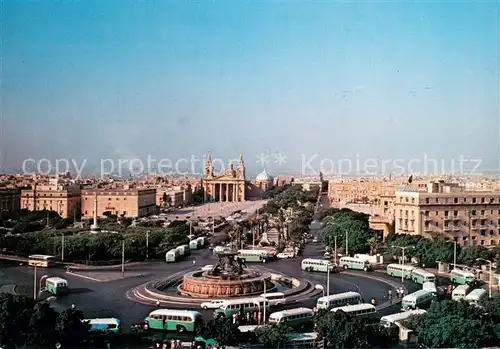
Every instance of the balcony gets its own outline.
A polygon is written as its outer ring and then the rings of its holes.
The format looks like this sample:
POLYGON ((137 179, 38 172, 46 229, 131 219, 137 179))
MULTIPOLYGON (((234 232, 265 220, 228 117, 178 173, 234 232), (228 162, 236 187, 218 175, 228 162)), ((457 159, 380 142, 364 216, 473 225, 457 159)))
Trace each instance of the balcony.
POLYGON ((444 220, 447 221, 454 219, 451 217, 453 216, 444 216, 444 220))
POLYGON ((424 221, 432 221, 432 218, 429 216, 424 216, 424 221))
POLYGON ((461 227, 459 226, 453 226, 453 231, 460 231, 461 229, 461 227))
POLYGON ((451 226, 445 226, 443 229, 443 231, 452 231, 453 229, 453 227, 451 226))

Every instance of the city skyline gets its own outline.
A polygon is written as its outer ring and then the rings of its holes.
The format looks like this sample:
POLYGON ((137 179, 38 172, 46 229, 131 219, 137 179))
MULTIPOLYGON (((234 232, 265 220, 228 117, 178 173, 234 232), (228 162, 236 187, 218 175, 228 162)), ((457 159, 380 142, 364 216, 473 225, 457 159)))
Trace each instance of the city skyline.
POLYGON ((26 159, 75 159, 79 163, 88 158, 89 168, 99 168, 100 159, 145 159, 149 156, 174 160, 205 154, 209 150, 225 161, 243 152, 249 173, 258 173, 264 167, 274 174, 301 172, 302 158, 339 159, 403 159, 405 163, 428 156, 450 164, 454 158, 481 159, 481 171, 499 169, 499 29, 498 2, 467 3, 403 2, 397 4, 368 2, 361 3, 122 3, 112 1, 104 3, 2 3, 2 103, 0 171, 19 170, 26 159), (257 164, 262 153, 272 157, 278 153, 286 156, 286 163, 257 164))

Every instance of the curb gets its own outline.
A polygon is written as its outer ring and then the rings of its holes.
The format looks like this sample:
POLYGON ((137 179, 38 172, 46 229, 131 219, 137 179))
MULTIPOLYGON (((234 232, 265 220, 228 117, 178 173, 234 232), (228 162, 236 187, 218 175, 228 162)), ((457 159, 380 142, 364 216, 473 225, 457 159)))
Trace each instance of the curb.
POLYGON ((82 278, 90 280, 96 282, 103 282, 103 280, 98 279, 87 276, 86 276, 79 274, 71 272, 66 272, 66 274, 73 275, 73 276, 82 278))

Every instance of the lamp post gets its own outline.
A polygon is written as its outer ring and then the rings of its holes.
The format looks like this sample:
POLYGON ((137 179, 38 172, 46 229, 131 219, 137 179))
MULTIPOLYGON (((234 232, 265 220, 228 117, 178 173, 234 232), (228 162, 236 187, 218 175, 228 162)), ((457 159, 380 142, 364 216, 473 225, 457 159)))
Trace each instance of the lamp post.
POLYGON ((457 241, 454 239, 453 241, 449 241, 450 243, 454 243, 454 252, 453 265, 453 269, 457 268, 456 267, 457 250, 457 241))
POLYGON ((330 294, 330 269, 331 263, 328 263, 327 266, 327 288, 326 293, 327 291, 327 298, 330 294))
POLYGON ((123 239, 122 242, 122 263, 121 268, 122 278, 124 278, 124 270, 125 254, 125 239, 123 239))
POLYGON ((37 298, 37 268, 38 267, 34 266, 34 288, 33 290, 34 294, 33 292, 34 300, 38 299, 37 298))
POLYGON ((149 262, 149 232, 151 231, 147 230, 146 233, 146 261, 149 262))
MULTIPOLYGON (((405 247, 399 246, 392 246, 390 247, 396 248, 400 248, 402 251, 402 263, 400 264, 404 265, 405 255, 405 250, 409 248, 414 248, 414 246, 403 246, 405 247)), ((404 279, 405 273, 406 272, 402 271, 401 280, 402 284, 404 281, 404 279)))
POLYGON ((489 263, 489 298, 493 297, 492 296, 492 266, 493 262, 492 261, 481 258, 478 258, 475 260, 479 261, 483 261, 489 263))

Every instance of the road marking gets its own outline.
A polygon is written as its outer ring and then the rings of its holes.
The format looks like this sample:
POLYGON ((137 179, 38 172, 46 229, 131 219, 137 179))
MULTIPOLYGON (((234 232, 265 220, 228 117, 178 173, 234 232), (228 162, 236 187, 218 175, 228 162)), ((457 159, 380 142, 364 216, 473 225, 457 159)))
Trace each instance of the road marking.
POLYGON ((83 275, 71 272, 66 272, 66 274, 72 275, 78 277, 91 280, 97 282, 103 282, 103 280, 98 279, 83 275))

